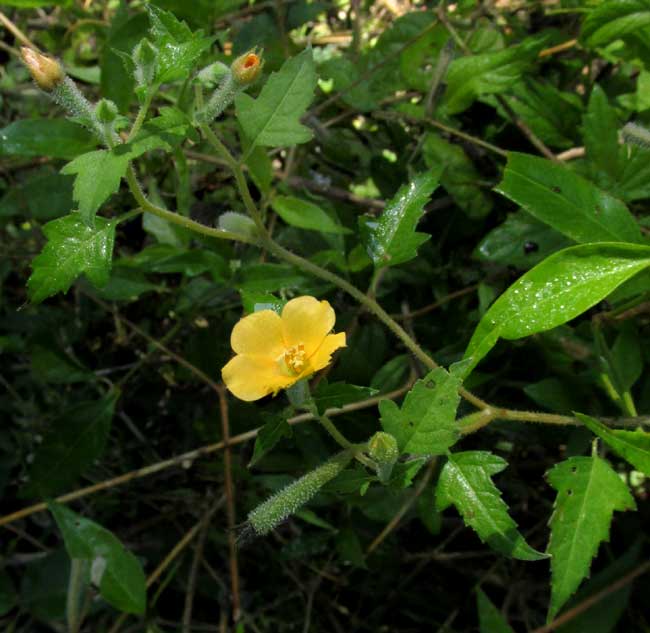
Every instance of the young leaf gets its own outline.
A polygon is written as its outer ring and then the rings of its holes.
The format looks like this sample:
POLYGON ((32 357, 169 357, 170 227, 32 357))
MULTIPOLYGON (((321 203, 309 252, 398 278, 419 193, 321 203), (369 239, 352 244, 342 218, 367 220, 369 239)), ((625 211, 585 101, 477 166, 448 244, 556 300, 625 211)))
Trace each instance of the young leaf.
POLYGON ((614 510, 623 511, 637 507, 626 485, 605 460, 595 457, 573 457, 554 466, 548 473, 549 484, 558 492, 550 522, 551 534, 548 551, 551 556, 552 579, 551 590, 551 600, 548 617, 550 622, 588 574, 592 559, 596 554, 601 542, 609 540, 609 529, 614 510))
POLYGON ((257 464, 262 457, 271 450, 284 437, 291 437, 292 430, 287 421, 285 412, 270 416, 260 430, 256 438, 253 455, 249 464, 249 468, 257 464))
POLYGON ((66 292, 79 275, 84 274, 93 285, 101 287, 107 283, 110 273, 115 233, 115 221, 110 221, 103 218, 96 218, 95 228, 88 227, 77 215, 73 214, 50 222, 42 228, 48 241, 42 252, 32 262, 33 271, 28 281, 28 292, 32 302, 37 303, 59 292, 66 292))
POLYGON ((592 8, 583 23, 580 37, 583 42, 592 47, 602 46, 622 37, 629 35, 650 25, 650 2, 646 0, 614 0, 609 2, 602 3, 592 8))
POLYGON ((271 203, 273 210, 288 224, 300 228, 328 233, 343 234, 351 233, 350 229, 343 226, 333 219, 324 211, 318 206, 308 201, 293 197, 287 196, 275 196, 271 203))
POLYGON ((576 412, 576 417, 613 449, 614 452, 627 461, 640 471, 650 476, 650 434, 642 430, 629 431, 618 429, 610 429, 591 417, 576 412))
POLYGON ((466 350, 465 358, 472 357, 474 365, 489 352, 499 338, 514 340, 539 332, 545 331, 569 321, 599 302, 623 282, 650 265, 650 247, 638 245, 614 243, 598 243, 575 246, 553 254, 521 277, 502 294, 481 319, 466 350))
POLYGON ((311 49, 307 49, 298 55, 286 61, 278 72, 271 74, 256 100, 241 91, 235 99, 237 117, 250 143, 248 153, 257 145, 273 147, 293 145, 309 141, 312 137, 312 132, 300 123, 300 119, 312 99, 317 80, 311 49))
POLYGON ((368 252, 376 267, 393 266, 413 259, 417 254, 417 248, 431 237, 427 234, 415 232, 416 227, 424 211, 423 207, 433 192, 437 188, 442 167, 418 175, 410 184, 401 187, 395 196, 388 204, 378 220, 363 218, 361 225, 361 233, 368 252))
POLYGON ((401 408, 392 400, 382 400, 379 406, 382 428, 396 438, 401 452, 419 455, 437 455, 442 454, 457 441, 459 437, 455 417, 459 401, 458 389, 461 383, 460 379, 441 368, 436 368, 416 383, 406 396, 401 408))
POLYGON ((110 430, 114 409, 118 394, 112 393, 94 402, 82 402, 68 409, 52 423, 42 443, 38 448, 29 471, 29 483, 20 496, 38 496, 44 498, 51 497, 70 487, 75 481, 103 452, 110 430))
POLYGON ((579 243, 620 241, 638 243, 642 242, 640 230, 634 218, 621 201, 600 190, 593 184, 562 166, 542 158, 510 151, 503 178, 496 190, 523 207, 528 213, 579 243))
POLYGON ((98 587, 102 597, 114 607, 127 613, 140 614, 144 613, 146 606, 146 579, 138 559, 130 552, 126 550, 122 544, 112 533, 96 523, 79 515, 66 507, 51 501, 48 506, 62 534, 70 558, 77 558, 89 561, 92 569, 92 580, 98 587))
POLYGON ((137 136, 130 143, 117 145, 113 150, 99 150, 80 155, 61 169, 61 174, 76 175, 73 190, 73 199, 77 202, 80 215, 89 226, 93 226, 96 212, 107 199, 119 189, 121 179, 125 175, 129 162, 146 152, 158 148, 172 149, 170 145, 161 134, 170 137, 178 127, 172 127, 172 122, 165 121, 170 127, 161 129, 160 125, 145 126, 137 136))
POLYGON ((501 458, 486 451, 468 451, 450 454, 440 474, 436 491, 436 505, 438 510, 442 511, 453 504, 461 514, 466 525, 473 528, 481 540, 497 551, 514 558, 531 561, 543 559, 547 556, 531 548, 516 528, 516 524, 509 515, 507 506, 501 497, 500 492, 491 480, 491 476, 500 472, 506 468, 507 462, 501 458))
POLYGON ((446 78, 447 86, 443 106, 448 114, 456 114, 468 108, 475 99, 484 95, 501 93, 517 82, 526 69, 536 58, 539 51, 544 46, 547 39, 546 33, 540 36, 528 38, 524 43, 498 51, 460 57, 451 62, 446 78))
POLYGON ((171 13, 151 4, 147 4, 151 26, 151 32, 154 44, 158 51, 156 77, 156 82, 163 83, 186 77, 202 53, 210 47, 215 37, 203 37, 203 30, 193 33, 185 23, 180 21, 171 13))
POLYGON ((513 633, 512 629, 508 624, 501 613, 479 587, 477 590, 477 604, 479 620, 480 633, 513 633))

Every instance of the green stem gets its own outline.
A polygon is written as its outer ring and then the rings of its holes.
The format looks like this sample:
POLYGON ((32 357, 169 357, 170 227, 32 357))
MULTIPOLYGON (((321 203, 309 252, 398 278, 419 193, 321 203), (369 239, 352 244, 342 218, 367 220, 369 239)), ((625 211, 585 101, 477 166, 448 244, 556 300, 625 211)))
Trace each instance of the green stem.
POLYGON ((71 558, 71 564, 66 603, 66 615, 68 626, 68 633, 78 633, 81 623, 81 617, 82 597, 84 590, 84 579, 87 568, 87 561, 83 559, 71 558))
POLYGON ((115 219, 117 224, 129 221, 133 218, 143 213, 143 208, 138 208, 123 214, 119 216, 115 219))
POLYGON ((133 165, 131 163, 127 169, 126 178, 130 190, 136 201, 142 210, 158 216, 174 224, 181 226, 194 232, 208 237, 238 241, 246 243, 254 243, 242 235, 206 226, 191 219, 152 204, 145 196, 141 189, 137 179, 133 165))
POLYGON ((158 87, 157 85, 153 86, 150 86, 145 97, 145 99, 140 108, 133 125, 130 131, 126 142, 132 140, 139 131, 144 122, 152 101, 157 91, 158 87))

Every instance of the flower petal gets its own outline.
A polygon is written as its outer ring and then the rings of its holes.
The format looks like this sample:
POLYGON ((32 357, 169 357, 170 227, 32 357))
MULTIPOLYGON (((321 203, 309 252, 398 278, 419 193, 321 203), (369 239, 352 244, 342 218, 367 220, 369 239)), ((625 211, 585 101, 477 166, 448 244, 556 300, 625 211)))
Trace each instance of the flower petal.
POLYGON ((285 305, 281 315, 285 344, 289 347, 302 343, 304 348, 308 358, 320 347, 328 333, 333 329, 335 321, 335 312, 327 301, 319 301, 315 298, 310 296, 304 296, 293 299, 285 305))
POLYGON ((327 366, 331 361, 332 354, 338 349, 342 347, 346 347, 346 336, 345 332, 329 335, 328 335, 317 350, 309 359, 309 365, 312 371, 317 371, 327 366))
POLYGON ((231 347, 236 353, 252 356, 260 356, 275 360, 284 352, 282 321, 279 315, 271 310, 263 310, 248 315, 241 319, 234 327, 231 334, 231 347))
POLYGON ((296 381, 295 377, 282 375, 278 370, 276 362, 257 357, 237 355, 228 362, 222 369, 222 378, 228 389, 238 398, 245 401, 254 401, 272 393, 276 393, 296 381))

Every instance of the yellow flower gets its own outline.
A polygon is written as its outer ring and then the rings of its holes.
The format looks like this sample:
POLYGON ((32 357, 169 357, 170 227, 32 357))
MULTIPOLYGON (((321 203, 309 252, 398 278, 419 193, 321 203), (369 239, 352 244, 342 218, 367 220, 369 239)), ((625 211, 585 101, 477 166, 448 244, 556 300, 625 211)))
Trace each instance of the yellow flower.
POLYGON ((244 317, 234 327, 231 336, 231 347, 238 354, 223 367, 222 376, 227 388, 237 397, 246 401, 253 401, 288 387, 328 365, 334 351, 346 345, 345 333, 331 334, 335 321, 335 313, 329 303, 310 296, 302 296, 288 302, 280 315, 271 310, 263 310, 244 317))

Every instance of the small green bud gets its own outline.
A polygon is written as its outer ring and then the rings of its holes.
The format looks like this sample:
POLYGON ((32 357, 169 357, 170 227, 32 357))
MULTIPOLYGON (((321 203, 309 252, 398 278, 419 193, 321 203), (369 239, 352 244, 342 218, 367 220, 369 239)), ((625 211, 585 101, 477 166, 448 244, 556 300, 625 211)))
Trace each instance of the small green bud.
POLYGON ((218 228, 241 236, 248 240, 255 240, 258 234, 256 225, 250 217, 236 212, 227 212, 218 217, 218 228))
POLYGON ((221 62, 217 61, 203 68, 197 75, 197 79, 205 88, 213 88, 230 72, 228 66, 227 66, 221 62))
POLYGON ((135 47, 132 54, 132 58, 135 66, 134 71, 134 77, 138 86, 148 86, 152 84, 154 80, 157 68, 158 51, 147 38, 143 38, 135 47))
POLYGON ((102 99, 95 105, 95 114, 99 122, 103 124, 110 124, 114 122, 118 114, 118 110, 116 105, 113 101, 106 99, 102 99))
POLYGON ((260 536, 267 534, 312 498, 321 488, 335 477, 346 467, 353 457, 352 451, 345 450, 317 468, 287 486, 282 490, 265 501, 248 515, 249 530, 245 530, 244 537, 250 536, 251 528, 255 535, 260 536))
POLYGON ((381 482, 386 483, 390 477, 393 467, 399 456, 399 449, 395 437, 388 433, 384 432, 376 432, 368 443, 368 455, 377 463, 377 473, 381 482))

